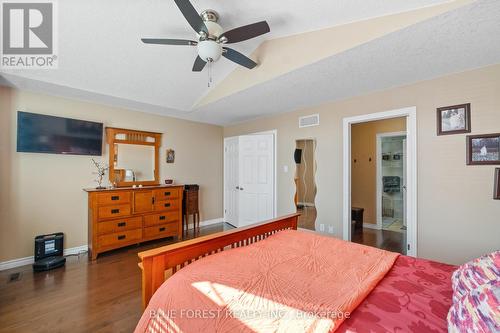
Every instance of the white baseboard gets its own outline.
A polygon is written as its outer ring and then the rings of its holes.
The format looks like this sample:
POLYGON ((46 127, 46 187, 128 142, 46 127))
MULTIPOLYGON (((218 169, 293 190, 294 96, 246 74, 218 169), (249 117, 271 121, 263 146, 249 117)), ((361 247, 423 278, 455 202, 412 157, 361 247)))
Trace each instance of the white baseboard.
MULTIPOLYGON (((0 263, 0 271, 27 265, 31 265, 34 261, 34 256, 19 258, 6 261, 0 263)), ((78 247, 68 248, 64 250, 64 255, 71 255, 78 254, 84 251, 88 251, 88 245, 83 245, 78 247)), ((215 224, 224 222, 224 218, 217 218, 209 220, 200 221, 200 226, 207 226, 215 224)), ((193 227, 192 223, 187 226, 191 228, 193 227)))
MULTIPOLYGON (((224 219, 222 218, 217 218, 215 219, 200 221, 200 227, 205 226, 207 226, 215 224, 224 222, 224 219)), ((188 228, 193 228, 193 224, 191 223, 189 223, 188 226, 188 228)))
MULTIPOLYGON (((0 262, 0 271, 1 271, 22 266, 29 265, 33 264, 34 260, 34 256, 29 256, 31 257, 27 257, 9 260, 8 261, 0 262)), ((83 245, 78 247, 68 248, 64 250, 64 255, 71 255, 78 254, 82 252, 88 251, 88 245, 83 245)))
POLYGON ((382 227, 376 224, 368 223, 363 223, 363 228, 373 229, 377 230, 381 230, 382 228, 382 227))

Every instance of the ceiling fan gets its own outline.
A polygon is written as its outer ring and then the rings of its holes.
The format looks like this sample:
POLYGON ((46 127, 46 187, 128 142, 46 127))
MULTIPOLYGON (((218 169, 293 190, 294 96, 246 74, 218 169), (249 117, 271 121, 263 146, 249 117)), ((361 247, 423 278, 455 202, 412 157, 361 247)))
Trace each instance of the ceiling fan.
POLYGON ((222 56, 240 65, 250 69, 255 67, 257 63, 239 52, 222 45, 240 42, 268 33, 270 30, 268 23, 263 21, 243 26, 224 32, 223 28, 218 24, 219 14, 215 11, 210 9, 206 10, 199 14, 188 0, 174 0, 174 1, 188 22, 197 34, 197 41, 193 40, 173 39, 161 39, 141 38, 143 42, 149 44, 178 45, 197 46, 198 54, 193 66, 192 71, 201 72, 207 63, 216 62, 222 56))

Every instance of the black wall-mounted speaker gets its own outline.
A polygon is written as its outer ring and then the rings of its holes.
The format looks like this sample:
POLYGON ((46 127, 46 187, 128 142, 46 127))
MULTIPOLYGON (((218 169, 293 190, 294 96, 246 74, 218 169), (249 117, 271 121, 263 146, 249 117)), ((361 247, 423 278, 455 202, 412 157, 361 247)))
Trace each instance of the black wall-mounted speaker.
POLYGON ((296 164, 301 164, 302 156, 302 149, 295 149, 294 155, 294 159, 296 164))

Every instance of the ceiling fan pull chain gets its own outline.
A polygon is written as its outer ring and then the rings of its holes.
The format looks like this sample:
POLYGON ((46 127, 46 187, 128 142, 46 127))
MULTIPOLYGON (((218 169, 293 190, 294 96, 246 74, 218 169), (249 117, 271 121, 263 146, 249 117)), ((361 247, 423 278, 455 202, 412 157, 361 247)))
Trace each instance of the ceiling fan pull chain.
POLYGON ((210 76, 211 62, 208 62, 207 75, 207 85, 209 89, 210 87, 210 76))
POLYGON ((208 85, 209 89, 211 87, 212 79, 212 65, 213 63, 209 58, 208 62, 208 66, 207 70, 208 76, 208 85))

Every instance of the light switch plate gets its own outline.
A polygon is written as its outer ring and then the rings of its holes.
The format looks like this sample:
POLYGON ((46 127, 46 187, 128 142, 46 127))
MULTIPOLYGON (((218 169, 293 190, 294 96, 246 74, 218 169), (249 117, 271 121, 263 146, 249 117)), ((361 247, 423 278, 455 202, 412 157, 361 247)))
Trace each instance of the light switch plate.
POLYGON ((288 173, 288 165, 284 165, 283 168, 284 173, 288 173))

